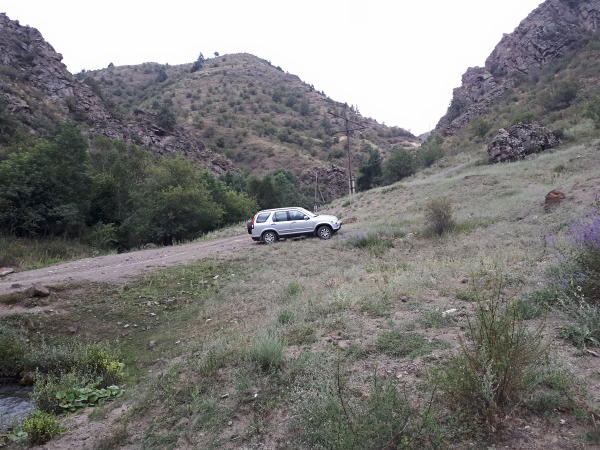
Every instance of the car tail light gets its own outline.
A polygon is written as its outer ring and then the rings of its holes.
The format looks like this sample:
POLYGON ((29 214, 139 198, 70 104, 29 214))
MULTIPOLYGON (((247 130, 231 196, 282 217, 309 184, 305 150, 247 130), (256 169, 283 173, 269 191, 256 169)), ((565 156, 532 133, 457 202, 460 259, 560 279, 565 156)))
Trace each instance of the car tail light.
POLYGON ((253 216, 251 227, 251 229, 254 229, 255 216, 254 218, 253 216))

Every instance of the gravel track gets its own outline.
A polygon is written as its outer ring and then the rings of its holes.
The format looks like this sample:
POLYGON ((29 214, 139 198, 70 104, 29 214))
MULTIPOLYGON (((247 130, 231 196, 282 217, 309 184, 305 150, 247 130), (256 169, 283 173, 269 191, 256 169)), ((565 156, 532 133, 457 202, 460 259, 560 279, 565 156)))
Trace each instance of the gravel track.
POLYGON ((258 243, 254 241, 248 236, 236 236, 177 246, 143 250, 120 254, 103 256, 76 260, 39 269, 9 274, 0 280, 0 295, 22 290, 28 288, 32 283, 40 282, 45 286, 59 285, 70 282, 90 281, 99 282, 125 282, 130 278, 145 272, 149 272, 157 268, 170 267, 198 260, 219 253, 223 253, 256 247, 258 243))

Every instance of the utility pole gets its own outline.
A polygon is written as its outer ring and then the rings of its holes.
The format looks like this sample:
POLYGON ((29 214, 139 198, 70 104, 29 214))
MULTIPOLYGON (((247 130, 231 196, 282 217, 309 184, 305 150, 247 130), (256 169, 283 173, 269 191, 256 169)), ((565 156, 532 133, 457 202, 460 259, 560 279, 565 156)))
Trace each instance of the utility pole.
POLYGON ((323 205, 325 202, 323 195, 318 184, 318 170, 316 170, 315 173, 315 184, 314 205, 314 212, 316 213, 321 205, 323 205), (317 194, 319 194, 321 199, 321 202, 319 202, 319 198, 317 194))
POLYGON ((318 185, 318 170, 316 170, 315 173, 315 184, 314 203, 314 210, 313 212, 317 213, 318 203, 317 193, 318 185))
POLYGON ((355 194, 355 180, 352 173, 351 155, 350 148, 350 132, 357 131, 361 131, 367 128, 367 127, 359 123, 355 122, 351 120, 347 116, 341 116, 334 113, 329 112, 330 116, 331 115, 345 120, 345 130, 337 131, 332 134, 345 133, 347 138, 348 167, 349 177, 349 194, 355 194), (357 128, 349 129, 349 122, 357 126, 357 128))

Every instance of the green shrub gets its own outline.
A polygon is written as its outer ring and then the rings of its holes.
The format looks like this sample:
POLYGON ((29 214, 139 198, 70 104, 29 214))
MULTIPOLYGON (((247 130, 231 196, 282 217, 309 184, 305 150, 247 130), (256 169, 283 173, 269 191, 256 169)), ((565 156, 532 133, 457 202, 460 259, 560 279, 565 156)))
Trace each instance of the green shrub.
POLYGON ((453 212, 452 201, 449 197, 440 197, 438 198, 434 198, 428 201, 425 205, 425 217, 427 224, 427 231, 432 234, 439 236, 454 229, 455 223, 452 217, 453 212))
POLYGON ((541 305, 537 304, 530 300, 526 299, 519 299, 514 302, 514 307, 516 311, 523 320, 528 320, 532 319, 537 318, 542 315, 543 311, 543 307, 541 305))
POLYGON ((586 325, 580 326, 569 324, 564 326, 559 327, 560 333, 559 331, 558 337, 570 342, 575 346, 579 348, 586 348, 587 346, 600 347, 600 343, 595 332, 597 330, 590 330, 586 325))
POLYGON ((423 167, 429 167, 444 156, 444 152, 443 148, 439 145, 431 145, 423 148, 418 152, 417 157, 419 165, 423 167))
POLYGON ((532 123, 532 122, 534 118, 534 114, 530 112, 527 112, 521 111, 516 113, 513 117, 511 121, 511 125, 519 123, 528 124, 532 123))
POLYGON ((41 411, 34 411, 24 422, 22 426, 22 430, 27 433, 30 441, 34 445, 41 445, 47 442, 51 439, 63 433, 66 429, 62 427, 62 423, 55 417, 41 411))
POLYGON ((260 335, 252 344, 249 350, 249 355, 252 360, 259 365, 262 370, 277 369, 283 366, 285 360, 283 352, 287 345, 288 344, 274 332, 269 331, 260 335))
POLYGON ((368 158, 362 161, 359 167, 359 175, 357 181, 357 189, 360 191, 365 191, 377 186, 380 185, 382 176, 382 161, 378 149, 371 149, 368 154, 368 158))
POLYGON ((85 376, 90 380, 103 377, 102 387, 118 384, 122 383, 124 364, 119 362, 120 356, 119 352, 108 343, 86 344, 73 339, 50 344, 44 341, 38 346, 34 348, 26 355, 25 364, 27 370, 39 372, 45 374, 57 376, 72 372, 76 372, 85 376))
POLYGON ((96 406, 103 406, 106 401, 121 396, 124 391, 115 386, 109 386, 106 388, 97 389, 103 379, 99 378, 94 382, 82 387, 73 386, 67 389, 59 390, 56 394, 56 399, 60 407, 64 410, 68 410, 72 412, 81 407, 96 406))
POLYGON ((279 323, 283 325, 291 323, 295 320, 295 314, 291 311, 286 311, 288 310, 280 312, 277 319, 279 323))
POLYGON ((477 298, 475 319, 467 316, 466 335, 460 337, 460 351, 448 360, 447 366, 438 372, 437 381, 440 385, 443 400, 454 409, 459 409, 488 425, 488 429, 493 428, 494 422, 509 405, 515 403, 536 386, 534 374, 540 364, 544 363, 548 355, 547 345, 543 341, 543 323, 534 329, 529 329, 520 316, 514 302, 503 300, 499 280, 493 295, 487 301, 477 298))
POLYGON ((390 156, 387 161, 383 166, 382 170, 383 178, 386 184, 392 184, 404 178, 414 174, 416 169, 416 162, 414 156, 410 151, 403 148, 394 148, 390 156))
POLYGON ((471 130, 473 135, 482 139, 484 138, 491 129, 492 125, 484 119, 480 117, 474 117, 471 122, 471 130))
POLYGON ((27 346, 23 338, 14 331, 4 325, 0 324, 0 375, 10 377, 14 377, 24 370, 25 363, 24 358, 27 351, 27 346))
POLYGON ((92 227, 89 239, 90 244, 96 248, 103 249, 108 249, 115 248, 118 242, 118 230, 115 224, 113 223, 106 224, 99 222, 92 227))
POLYGON ((298 294, 302 291, 302 288, 298 282, 291 281, 285 288, 284 291, 285 296, 290 297, 294 296, 298 294))

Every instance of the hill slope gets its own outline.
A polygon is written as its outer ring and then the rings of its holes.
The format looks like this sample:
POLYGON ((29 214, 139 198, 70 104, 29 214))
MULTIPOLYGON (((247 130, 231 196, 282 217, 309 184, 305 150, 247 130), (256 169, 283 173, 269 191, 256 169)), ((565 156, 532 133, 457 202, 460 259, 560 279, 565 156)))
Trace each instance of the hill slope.
MULTIPOLYGON (((594 0, 577 1, 563 0, 548 0, 535 9, 511 34, 505 34, 486 61, 485 67, 469 68, 463 76, 461 87, 455 89, 451 103, 445 116, 441 117, 435 131, 449 138, 466 129, 474 117, 484 115, 487 119, 504 115, 505 106, 519 104, 519 108, 513 108, 509 115, 515 115, 520 112, 527 115, 515 119, 536 120, 556 128, 563 128, 564 124, 558 123, 562 117, 574 115, 575 111, 567 112, 563 110, 594 96, 598 81, 596 66, 599 57, 596 31, 600 14, 600 1, 594 0), (490 115, 490 108, 494 109, 494 114, 490 115), (575 103, 577 96, 582 97, 575 103)), ((508 118, 500 126, 510 125, 508 118)), ((497 131, 495 122, 489 128, 497 131)))
POLYGON ((137 66, 115 67, 72 75, 61 62, 62 58, 34 27, 23 26, 2 14, 0 18, 0 113, 2 127, 0 145, 9 143, 19 128, 38 137, 52 132, 58 122, 68 119, 78 123, 89 138, 101 135, 144 146, 162 155, 183 154, 217 175, 243 167, 245 172, 260 176, 282 167, 292 171, 308 183, 313 179, 315 170, 320 170, 322 180, 328 183, 329 193, 335 196, 345 192, 347 159, 344 136, 337 138, 333 131, 343 129, 343 121, 329 114, 348 115, 366 126, 366 131, 353 136, 361 141, 354 145, 353 166, 357 167, 368 144, 381 148, 383 154, 393 146, 417 147, 420 141, 409 132, 397 127, 390 128, 362 116, 353 108, 330 99, 299 79, 264 60, 248 54, 227 55, 208 60, 192 72, 193 64, 173 66, 148 63, 137 66))
POLYGON ((344 116, 348 114, 367 128, 363 133, 354 135, 361 142, 353 144, 354 154, 353 162, 355 169, 362 158, 360 150, 366 144, 382 148, 383 152, 395 145, 417 147, 420 141, 409 132, 396 127, 390 128, 362 116, 352 107, 332 100, 295 76, 275 67, 269 62, 249 54, 231 54, 205 60, 200 68, 192 72, 192 64, 173 66, 148 63, 136 66, 110 67, 106 69, 78 74, 78 78, 95 85, 101 90, 103 96, 116 104, 125 116, 135 115, 141 110, 148 112, 169 108, 176 117, 177 125, 187 130, 213 150, 226 156, 239 166, 254 174, 261 175, 283 167, 299 175, 308 170, 313 174, 316 167, 332 164, 346 169, 345 135, 335 139, 332 132, 345 129, 343 120, 328 113, 344 116))
POLYGON ((116 114, 110 103, 104 101, 87 85, 76 80, 61 61, 62 57, 42 36, 35 28, 20 25, 18 21, 12 21, 4 14, 0 14, 0 91, 0 114, 2 121, 0 144, 9 142, 19 127, 38 136, 44 136, 53 130, 58 122, 69 119, 80 124, 87 137, 103 134, 112 139, 119 139, 144 145, 158 153, 183 153, 216 174, 235 169, 230 161, 207 150, 201 142, 196 140, 183 129, 177 128, 168 133, 156 126, 154 117, 124 118, 116 114))

